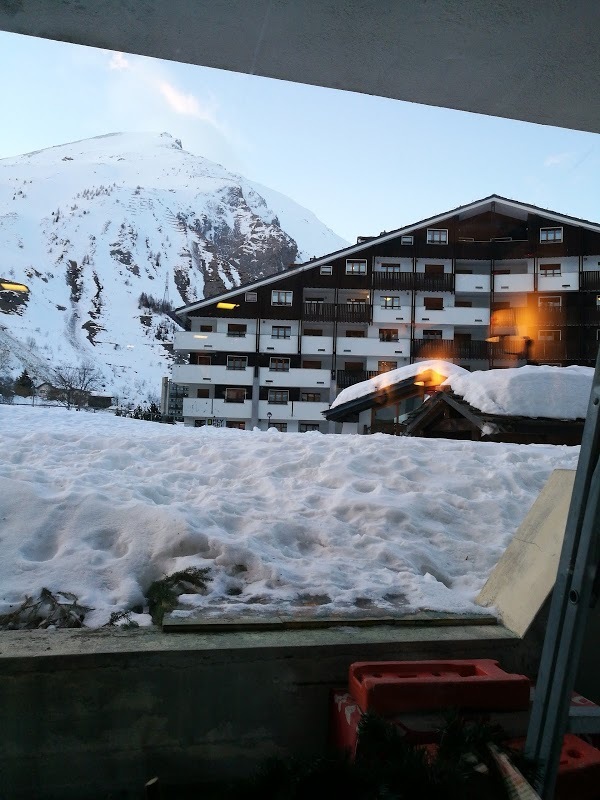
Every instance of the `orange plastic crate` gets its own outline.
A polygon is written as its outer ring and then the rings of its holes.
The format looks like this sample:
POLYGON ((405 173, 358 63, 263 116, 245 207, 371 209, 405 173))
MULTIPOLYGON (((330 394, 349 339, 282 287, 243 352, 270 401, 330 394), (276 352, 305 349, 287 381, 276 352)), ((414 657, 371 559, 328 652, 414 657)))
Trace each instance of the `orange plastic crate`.
POLYGON ((388 715, 408 711, 456 708, 467 710, 481 710, 490 709, 508 711, 522 710, 529 708, 530 682, 526 676, 508 673, 501 669, 497 661, 487 659, 428 661, 360 662, 350 665, 348 690, 363 712, 369 711, 383 715, 388 715))

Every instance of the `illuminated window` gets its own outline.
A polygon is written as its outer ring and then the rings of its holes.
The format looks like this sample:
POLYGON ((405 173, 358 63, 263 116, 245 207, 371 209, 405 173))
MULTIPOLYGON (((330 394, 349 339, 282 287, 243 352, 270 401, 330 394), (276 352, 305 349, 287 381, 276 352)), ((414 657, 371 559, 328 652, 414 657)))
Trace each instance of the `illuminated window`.
POLYGON ((291 339, 291 326, 272 326, 272 338, 285 339, 291 339))
POLYGON ((277 306, 291 306, 293 299, 293 291, 285 291, 273 290, 272 293, 272 305, 277 306))
POLYGON ((289 390, 269 389, 268 394, 268 404, 288 404, 289 400, 289 390))
POLYGON ((448 229, 427 229, 427 244, 448 244, 448 229))
POLYGON ((549 227, 547 228, 540 228, 540 243, 559 242, 563 241, 563 227, 549 227))
POLYGON ((378 361, 378 370, 380 373, 387 372, 397 369, 397 361, 378 361))
POLYGON ((234 337, 245 337, 247 330, 247 325, 243 324, 228 324, 227 336, 234 337))
POLYGON ((245 370, 247 367, 248 358, 244 356, 227 356, 227 370, 245 370))
POLYGON ((367 275, 367 264, 366 260, 346 260, 346 275, 367 275))
POLYGON ((394 329, 379 329, 379 340, 382 342, 398 342, 398 330, 394 329))
POLYGON ((269 369, 272 371, 276 371, 285 372, 289 371, 290 367, 290 359, 288 358, 270 357, 269 369))
POLYGON ((389 297, 381 297, 381 308, 386 309, 399 309, 401 306, 400 296, 391 296, 389 297))

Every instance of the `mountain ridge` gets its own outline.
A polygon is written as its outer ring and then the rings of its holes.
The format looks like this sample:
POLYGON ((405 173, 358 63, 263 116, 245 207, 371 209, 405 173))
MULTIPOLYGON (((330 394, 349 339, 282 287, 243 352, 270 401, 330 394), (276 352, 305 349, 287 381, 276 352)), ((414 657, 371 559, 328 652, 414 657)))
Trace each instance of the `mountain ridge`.
POLYGON ((181 141, 168 134, 110 133, 0 160, 0 276, 27 284, 31 292, 24 296, 4 291, 0 296, 0 349, 4 354, 1 361, 13 373, 27 362, 49 365, 46 371, 38 366, 36 380, 48 380, 54 364, 92 361, 104 374, 104 390, 131 401, 157 398, 161 376, 168 374, 172 356, 167 346, 176 326, 164 312, 166 305, 180 306, 280 271, 315 254, 337 250, 347 243, 319 222, 313 214, 282 194, 227 170, 220 165, 184 150, 181 141))

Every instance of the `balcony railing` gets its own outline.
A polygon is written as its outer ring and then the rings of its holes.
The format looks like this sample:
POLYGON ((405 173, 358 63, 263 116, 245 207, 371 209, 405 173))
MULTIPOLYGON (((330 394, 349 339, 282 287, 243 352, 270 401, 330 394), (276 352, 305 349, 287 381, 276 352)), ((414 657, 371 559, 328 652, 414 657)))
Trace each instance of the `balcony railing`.
POLYGON ((490 343, 483 341, 457 342, 452 340, 432 339, 430 340, 415 340, 413 343, 413 356, 416 358, 461 360, 478 359, 489 359, 490 343))
POLYGON ((581 282, 580 285, 582 290, 590 290, 595 291, 600 290, 600 270, 595 270, 593 271, 585 271, 581 272, 580 277, 581 282))
POLYGON ((382 373, 378 371, 356 371, 338 370, 336 380, 338 389, 343 389, 374 377, 382 373))
POLYGON ((424 291, 454 291, 454 275, 449 273, 441 275, 429 275, 422 273, 411 273, 405 272, 395 273, 373 272, 373 288, 378 289, 388 289, 424 291))
POLYGON ((372 314, 372 306, 366 303, 344 304, 304 302, 304 321, 313 322, 323 322, 338 321, 348 323, 370 323, 372 314))

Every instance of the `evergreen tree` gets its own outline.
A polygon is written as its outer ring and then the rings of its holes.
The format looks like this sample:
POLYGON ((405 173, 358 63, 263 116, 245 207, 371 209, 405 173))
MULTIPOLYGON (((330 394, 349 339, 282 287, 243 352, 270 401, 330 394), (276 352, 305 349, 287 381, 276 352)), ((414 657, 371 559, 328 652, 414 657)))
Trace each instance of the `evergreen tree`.
POLYGON ((14 381, 14 390, 15 394, 21 397, 28 397, 34 395, 34 384, 26 369, 24 369, 21 375, 14 381))

